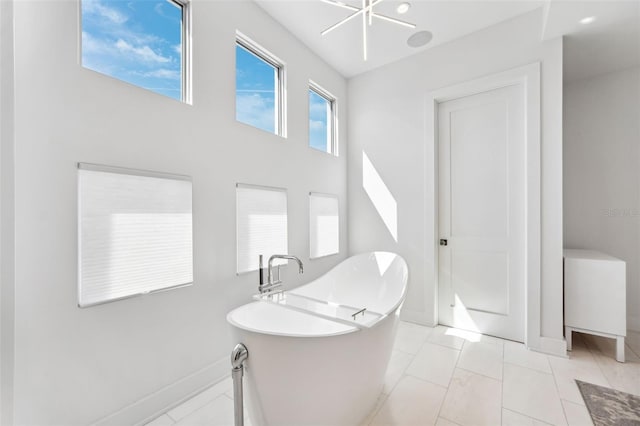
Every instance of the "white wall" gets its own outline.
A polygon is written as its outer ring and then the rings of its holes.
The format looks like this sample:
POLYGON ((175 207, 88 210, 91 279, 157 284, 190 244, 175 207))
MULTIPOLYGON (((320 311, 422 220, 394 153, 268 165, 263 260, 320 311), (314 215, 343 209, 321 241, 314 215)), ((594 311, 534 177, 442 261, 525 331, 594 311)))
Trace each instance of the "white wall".
POLYGON ((640 68, 634 68, 570 82, 565 85, 564 124, 564 231, 565 247, 593 249, 608 253, 625 261, 627 266, 627 324, 630 329, 640 330, 640 116, 640 68))
POLYGON ((346 256, 347 250, 346 106, 340 109, 340 158, 308 148, 308 79, 318 82, 346 105, 346 81, 250 1, 193 1, 193 105, 187 105, 85 69, 79 65, 79 14, 77 1, 35 1, 15 3, 16 183, 16 303, 15 424, 89 424, 150 395, 144 404, 111 419, 112 424, 138 422, 163 406, 228 372, 231 343, 225 319, 228 310, 248 301, 257 289, 257 273, 235 276, 235 182, 285 187, 289 190, 289 251, 305 260, 305 276, 297 277, 297 268, 288 268, 283 278, 290 287, 319 276, 346 256), (193 179, 194 227, 194 286, 84 309, 76 307, 77 254, 76 241, 76 163, 80 161, 190 175, 193 179), (287 62, 288 136, 287 140, 235 122, 235 33, 237 28, 287 62), (341 255, 308 261, 308 191, 338 194, 341 208, 341 255))
POLYGON ((0 264, 0 340, 0 424, 10 424, 13 412, 13 378, 14 356, 14 292, 15 288, 14 273, 14 119, 14 71, 13 48, 13 2, 0 2, 0 195, 0 264))
MULTIPOLYGON (((434 213, 435 191, 434 147, 425 145, 425 97, 428 92, 490 74, 540 61, 542 85, 541 197, 542 235, 541 335, 562 340, 562 39, 540 42, 542 18, 541 9, 454 41, 429 49, 422 53, 349 80, 349 202, 350 250, 355 253, 375 249, 395 250, 408 261, 410 272, 410 284, 402 314, 408 319, 429 324, 437 323, 435 219, 434 213), (398 240, 393 239, 363 188, 362 169, 363 151, 368 156, 397 202, 398 240)), ((562 347, 561 341, 557 339, 555 347, 562 347)))

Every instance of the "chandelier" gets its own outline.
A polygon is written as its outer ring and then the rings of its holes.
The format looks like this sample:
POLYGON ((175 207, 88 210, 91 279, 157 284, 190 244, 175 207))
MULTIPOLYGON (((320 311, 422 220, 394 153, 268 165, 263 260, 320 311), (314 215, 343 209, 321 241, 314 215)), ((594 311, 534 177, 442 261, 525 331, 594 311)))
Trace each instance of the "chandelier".
POLYGON ((346 23, 361 16, 362 20, 363 52, 363 57, 366 62, 367 58, 367 27, 372 25, 374 18, 384 21, 393 23, 410 28, 416 28, 416 25, 411 23, 400 20, 384 15, 375 12, 373 8, 384 0, 362 0, 362 7, 353 6, 337 0, 321 0, 322 2, 352 11, 353 13, 342 20, 332 25, 321 32, 322 37, 323 36, 346 23))

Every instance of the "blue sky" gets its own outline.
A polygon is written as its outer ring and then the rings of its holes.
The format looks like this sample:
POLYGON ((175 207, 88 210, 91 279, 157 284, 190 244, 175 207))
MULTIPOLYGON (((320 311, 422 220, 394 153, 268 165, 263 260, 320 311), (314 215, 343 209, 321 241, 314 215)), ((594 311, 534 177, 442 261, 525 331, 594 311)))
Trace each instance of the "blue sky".
POLYGON ((181 63, 182 16, 181 9, 167 0, 82 0, 82 62, 83 66, 176 99, 181 99, 181 63))
POLYGON ((236 49, 236 119, 269 132, 275 133, 275 102, 277 70, 271 65, 267 63, 237 44, 236 49))
MULTIPOLYGON (((179 100, 182 96, 181 70, 182 66, 182 10, 169 0, 82 0, 82 63, 85 67, 179 100)), ((242 47, 236 46, 236 119, 269 132, 276 133, 275 112, 277 70, 272 66, 242 47)), ((327 122, 329 115, 326 100, 311 90, 309 96, 309 145, 317 149, 327 151, 327 122)))
POLYGON ((327 100, 312 90, 309 90, 309 145, 314 148, 327 152, 329 151, 330 146, 328 146, 328 131, 327 122, 330 116, 330 105, 327 100))

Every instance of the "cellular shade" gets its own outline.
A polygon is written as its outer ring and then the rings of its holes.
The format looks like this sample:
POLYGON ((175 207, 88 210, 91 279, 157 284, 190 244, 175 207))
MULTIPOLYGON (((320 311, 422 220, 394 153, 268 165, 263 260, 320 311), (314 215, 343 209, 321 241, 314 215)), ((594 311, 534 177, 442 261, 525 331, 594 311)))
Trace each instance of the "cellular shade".
MULTIPOLYGON (((236 194, 237 198, 237 272, 242 273, 258 269, 258 256, 263 254, 265 267, 269 257, 274 254, 288 254, 287 213, 287 194, 285 189, 264 187, 241 184, 237 184, 236 194)), ((278 260, 272 264, 276 265, 286 263, 278 260)))
POLYGON ((310 224, 310 258, 316 258, 339 253, 339 205, 337 196, 333 195, 316 193, 310 193, 309 200, 310 224))
POLYGON ((84 307, 131 296, 192 283, 193 279, 192 238, 192 182, 186 177, 80 163, 78 173, 79 278, 78 287, 79 306, 84 307))

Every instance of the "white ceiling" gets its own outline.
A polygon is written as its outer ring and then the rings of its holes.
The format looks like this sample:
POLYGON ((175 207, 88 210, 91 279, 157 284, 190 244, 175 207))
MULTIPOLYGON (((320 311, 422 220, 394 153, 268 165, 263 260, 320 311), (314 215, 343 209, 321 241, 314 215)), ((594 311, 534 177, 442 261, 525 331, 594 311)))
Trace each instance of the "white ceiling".
MULTIPOLYGON (((376 19, 368 30, 368 61, 363 61, 362 42, 362 20, 358 17, 322 37, 321 31, 350 15, 352 11, 327 4, 319 0, 255 0, 257 4, 339 72, 348 78, 472 33, 543 6, 541 39, 546 40, 565 35, 564 56, 565 80, 571 80, 640 65, 640 0, 409 0, 412 6, 406 14, 397 14, 396 7, 405 0, 385 0, 375 7, 375 12, 417 24, 417 28, 411 29, 376 19), (432 41, 422 48, 410 48, 406 42, 409 36, 423 29, 433 33, 432 41), (587 26, 578 22, 586 16, 595 16, 596 20, 587 26)), ((361 8, 363 0, 341 0, 347 4, 361 8)))
MULTIPOLYGON (((453 40, 543 6, 546 1, 536 0, 465 0, 409 0, 412 6, 407 13, 400 15, 396 12, 396 7, 403 1, 393 0, 385 0, 375 7, 375 12, 416 24, 418 28, 412 29, 375 19, 369 31, 368 60, 363 61, 362 44, 362 19, 355 19, 336 29, 324 36, 320 35, 321 31, 348 16, 354 12, 315 0, 255 0, 261 7, 340 73, 348 78, 419 52, 434 46, 453 40), (427 30, 433 33, 433 40, 423 48, 410 48, 406 42, 409 36, 420 30, 427 30)), ((362 0, 343 0, 347 4, 361 8, 362 0)))
POLYGON ((569 81, 585 78, 609 72, 640 66, 640 1, 636 0, 617 1, 610 0, 606 1, 554 1, 550 3, 543 38, 550 39, 564 35, 564 80, 569 81), (587 25, 580 24, 580 19, 591 16, 595 17, 595 21, 587 25))

